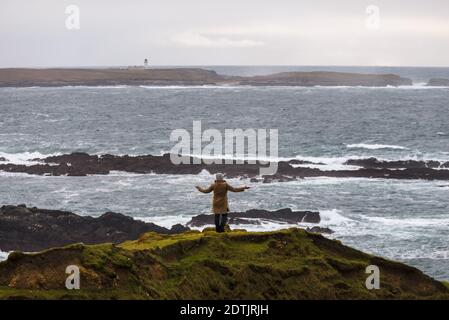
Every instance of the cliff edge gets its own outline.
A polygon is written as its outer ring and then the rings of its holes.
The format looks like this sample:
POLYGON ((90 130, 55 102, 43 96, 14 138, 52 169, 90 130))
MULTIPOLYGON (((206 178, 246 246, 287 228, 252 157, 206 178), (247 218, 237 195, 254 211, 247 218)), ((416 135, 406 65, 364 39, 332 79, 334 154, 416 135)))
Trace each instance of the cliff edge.
POLYGON ((7 299, 25 298, 30 299, 246 299, 449 299, 449 290, 446 285, 427 276, 415 268, 364 253, 317 234, 298 229, 290 229, 272 232, 258 232, 234 231, 218 234, 212 231, 190 231, 180 234, 166 234, 146 233, 137 240, 129 241, 116 245, 111 244, 89 245, 76 244, 32 254, 12 252, 7 260, 0 263, 0 298, 7 299), (77 265, 80 271, 80 290, 65 290, 66 268, 70 265, 77 265), (368 276, 365 268, 370 265, 377 265, 380 271, 380 289, 367 290, 365 283, 368 276))

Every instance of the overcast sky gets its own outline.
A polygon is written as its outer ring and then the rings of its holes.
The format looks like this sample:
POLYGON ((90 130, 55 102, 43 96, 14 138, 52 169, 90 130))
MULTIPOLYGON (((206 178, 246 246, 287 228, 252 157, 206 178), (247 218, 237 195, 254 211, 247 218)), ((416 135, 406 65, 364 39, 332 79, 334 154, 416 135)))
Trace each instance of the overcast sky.
POLYGON ((311 1, 289 0, 159 0, 0 0, 0 67, 93 66, 121 66, 142 64, 144 58, 148 58, 151 65, 364 65, 387 66, 449 66, 449 0, 338 0, 315 0, 311 1), (80 29, 68 29, 66 25, 67 19, 73 24, 73 15, 65 14, 68 5, 76 5, 79 9, 80 29))

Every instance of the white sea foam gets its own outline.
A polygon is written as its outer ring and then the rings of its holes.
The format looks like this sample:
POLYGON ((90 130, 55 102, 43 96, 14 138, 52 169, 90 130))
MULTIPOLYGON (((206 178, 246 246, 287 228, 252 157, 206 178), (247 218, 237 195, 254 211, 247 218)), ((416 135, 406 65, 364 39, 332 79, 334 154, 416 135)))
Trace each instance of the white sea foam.
POLYGON ((51 90, 78 89, 119 89, 130 88, 133 86, 123 85, 105 85, 101 86, 83 85, 66 85, 62 86, 40 86, 18 87, 8 87, 4 89, 8 89, 24 90, 33 89, 47 89, 51 90))
POLYGON ((54 87, 50 87, 56 89, 56 88, 69 89, 122 89, 129 88, 132 86, 124 85, 114 85, 106 86, 108 85, 98 86, 80 85, 78 86, 68 86, 54 87))
POLYGON ((396 145, 376 144, 370 144, 360 143, 358 144, 349 144, 345 146, 348 148, 368 149, 370 150, 387 149, 407 150, 409 148, 405 147, 396 145))
POLYGON ((40 163, 37 161, 32 161, 32 159, 43 158, 50 156, 59 155, 60 153, 47 154, 43 154, 35 151, 36 152, 30 152, 12 153, 0 152, 0 158, 4 158, 7 160, 5 161, 0 161, 0 163, 8 163, 19 164, 30 165, 40 163))
MULTIPOLYGON (((245 229, 249 231, 271 231, 289 228, 292 227, 299 227, 304 228, 311 227, 315 225, 332 227, 339 226, 343 229, 346 224, 353 222, 352 219, 343 216, 340 210, 336 209, 329 210, 320 210, 321 222, 317 224, 309 223, 302 223, 294 224, 266 219, 246 219, 257 221, 257 223, 240 224, 232 226, 235 229, 245 229)), ((137 220, 154 223, 160 226, 170 229, 173 225, 178 224, 186 225, 194 215, 182 215, 169 215, 145 217, 139 216, 133 217, 137 220)), ((201 227, 192 227, 192 229, 201 230, 207 227, 213 227, 213 224, 209 224, 201 227)), ((210 213, 204 212, 208 214, 210 213)))
POLYGON ((2 261, 6 260, 9 254, 9 252, 4 252, 0 250, 0 261, 2 261))
POLYGON ((376 222, 385 225, 391 226, 412 227, 441 227, 445 228, 449 227, 449 218, 406 218, 400 219, 396 218, 378 217, 366 217, 366 219, 372 222, 376 222))
POLYGON ((237 161, 235 160, 248 161, 259 161, 270 162, 288 161, 296 158, 292 157, 279 157, 261 156, 239 155, 229 155, 227 154, 214 156, 208 155, 200 155, 192 153, 190 154, 180 154, 183 156, 192 157, 210 160, 219 160, 221 159, 226 160, 230 160, 237 161))
POLYGON ((365 157, 356 156, 352 157, 353 156, 343 157, 318 157, 304 156, 298 155, 293 159, 297 160, 311 162, 315 164, 307 164, 291 165, 294 167, 301 167, 316 168, 322 170, 328 171, 335 170, 356 170, 361 167, 355 166, 351 166, 345 165, 345 162, 350 159, 354 159, 365 158, 365 157))
MULTIPOLYGON (((130 177, 149 176, 154 176, 159 174, 153 173, 139 173, 129 172, 125 171, 111 170, 108 175, 108 176, 113 177, 130 177)), ((103 176, 105 175, 101 175, 99 176, 103 176)), ((95 176, 94 174, 93 176, 95 176)))
POLYGON ((366 90, 423 90, 446 89, 449 87, 437 86, 428 86, 424 83, 417 83, 412 85, 392 86, 391 85, 385 86, 345 86, 347 85, 323 86, 319 85, 313 86, 274 86, 258 85, 254 86, 250 85, 166 85, 168 86, 160 85, 140 85, 137 87, 148 89, 239 89, 260 91, 263 90, 287 90, 291 91, 298 90, 305 91, 316 90, 345 90, 349 89, 366 90))
POLYGON ((412 250, 409 248, 405 250, 398 252, 395 250, 387 250, 389 255, 393 257, 393 259, 401 260, 414 259, 421 259, 444 260, 449 260, 449 250, 435 250, 430 247, 423 247, 425 248, 412 250))
POLYGON ((294 225, 280 222, 276 222, 268 220, 259 220, 260 224, 242 224, 231 226, 234 229, 244 229, 248 231, 272 231, 286 229, 292 227, 298 227, 298 225, 294 225))
POLYGON ((0 171, 0 176, 3 177, 22 177, 27 178, 40 179, 44 177, 46 177, 46 175, 31 175, 27 173, 23 172, 14 172, 0 171))
MULTIPOLYGON (((349 154, 342 156, 333 157, 325 156, 310 156, 298 155, 291 157, 286 157, 280 156, 276 157, 266 156, 265 157, 240 155, 227 155, 211 156, 207 155, 203 156, 194 154, 184 154, 187 156, 198 157, 204 159, 216 159, 250 161, 260 161, 261 163, 297 160, 311 162, 310 164, 292 164, 293 167, 304 167, 321 169, 325 171, 332 170, 356 170, 360 168, 359 166, 350 166, 344 164, 350 159, 363 159, 371 157, 375 157, 380 161, 416 160, 421 161, 433 160, 443 162, 449 161, 449 153, 431 154, 423 154, 415 152, 408 155, 403 154, 397 157, 383 157, 370 154, 364 155, 359 155, 349 154)), ((30 159, 41 159, 51 156, 55 156, 63 154, 62 152, 57 152, 46 154, 36 151, 32 152, 22 152, 18 153, 0 152, 0 158, 5 158, 5 161, 0 161, 0 164, 10 163, 15 164, 29 165, 38 164, 38 161, 33 161, 30 159)), ((359 144, 349 144, 346 148, 355 149, 377 150, 380 149, 409 150, 405 147, 396 145, 368 144, 361 143, 359 144)), ((168 152, 162 149, 158 156, 168 152)), ((94 155, 101 155, 101 152, 90 152, 94 155)), ((127 153, 115 153, 119 155, 129 154, 127 153)), ((117 172, 112 174, 121 174, 117 172)), ((138 157, 138 154, 133 155, 138 157)))
MULTIPOLYGON (((230 160, 237 161, 235 160, 247 161, 275 162, 297 160, 311 162, 313 163, 308 164, 292 164, 293 167, 301 167, 316 168, 324 170, 356 170, 361 167, 355 166, 349 166, 343 164, 349 159, 361 159, 366 158, 369 156, 363 157, 359 156, 337 157, 321 157, 303 156, 299 155, 292 157, 260 157, 233 155, 207 156, 200 155, 194 154, 183 154, 186 156, 195 157, 203 159, 219 159, 230 160)), ((161 154, 167 153, 162 151, 161 151, 161 154)))
POLYGON ((335 164, 294 164, 291 166, 295 168, 300 167, 306 168, 319 169, 325 171, 331 171, 336 170, 334 171, 341 170, 357 170, 361 168, 362 167, 355 166, 351 166, 343 164, 344 163, 338 164, 339 163, 335 164))
MULTIPOLYGON (((311 162, 310 164, 292 164, 293 167, 302 167, 317 168, 323 170, 356 170, 360 168, 359 166, 344 165, 350 159, 359 160, 374 157, 380 161, 404 161, 409 160, 424 161, 433 160, 442 162, 449 161, 449 156, 443 153, 438 155, 426 154, 414 154, 410 153, 409 155, 403 155, 396 157, 389 157, 373 156, 372 154, 362 155, 349 154, 340 157, 318 156, 311 156, 297 155, 293 157, 284 157, 280 156, 276 157, 258 157, 234 155, 205 156, 194 154, 183 154, 186 156, 195 157, 203 159, 228 159, 245 161, 252 160, 265 162, 270 161, 274 162, 296 160, 311 162)), ((410 150, 404 146, 376 144, 352 144, 346 146, 349 148, 355 148, 371 150, 387 149, 406 150, 410 150)), ((167 151, 160 151, 160 155, 170 152, 167 151)))
POLYGON ((392 85, 382 86, 315 86, 312 88, 339 89, 365 89, 386 90, 428 90, 441 89, 445 89, 449 88, 449 87, 439 86, 427 86, 426 83, 415 83, 411 85, 390 86, 392 85))
POLYGON ((180 90, 189 89, 235 89, 258 90, 308 90, 345 90, 349 89, 366 90, 434 90, 449 89, 449 86, 429 86, 424 83, 415 83, 411 85, 390 86, 392 85, 382 86, 350 86, 346 85, 324 86, 319 85, 313 86, 268 86, 260 85, 260 86, 228 84, 218 85, 101 85, 97 86, 87 85, 70 85, 50 87, 46 86, 13 87, 1 88, 2 89, 15 89, 19 90, 36 89, 118 89, 133 88, 156 89, 160 90, 169 89, 182 89, 180 90))
POLYGON ((245 86, 241 86, 219 85, 190 85, 192 86, 186 85, 169 85, 165 86, 149 85, 140 85, 139 88, 148 89, 159 90, 164 89, 171 90, 175 90, 196 89, 236 89, 245 88, 245 86))
POLYGON ((143 221, 149 223, 153 223, 166 228, 170 229, 173 225, 178 224, 186 225, 191 219, 193 217, 189 215, 184 215, 180 214, 182 215, 174 215, 152 216, 149 217, 137 216, 132 217, 137 220, 143 221))
POLYGON ((324 210, 320 211, 321 223, 323 223, 327 225, 327 226, 331 226, 340 225, 351 221, 353 220, 342 215, 342 211, 337 209, 332 209, 330 210, 324 210))

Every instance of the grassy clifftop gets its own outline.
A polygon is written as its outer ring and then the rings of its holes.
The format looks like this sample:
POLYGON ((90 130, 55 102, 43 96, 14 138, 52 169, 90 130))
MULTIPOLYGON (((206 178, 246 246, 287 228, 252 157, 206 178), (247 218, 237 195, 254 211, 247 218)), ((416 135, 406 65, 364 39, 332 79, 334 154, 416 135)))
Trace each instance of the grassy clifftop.
POLYGON ((207 299, 376 299, 383 298, 406 299, 449 298, 449 289, 440 282, 436 281, 414 268, 360 252, 317 234, 309 233, 299 229, 290 229, 273 232, 256 232, 234 231, 223 234, 212 232, 189 232, 177 235, 145 234, 135 241, 129 241, 116 246, 108 244, 86 246, 78 244, 34 254, 12 253, 7 261, 0 263, 0 298, 68 298, 207 299), (79 266, 81 274, 81 290, 65 290, 66 268, 69 264, 79 266), (365 286, 366 275, 365 268, 369 265, 377 265, 380 269, 380 290, 367 290, 365 286))

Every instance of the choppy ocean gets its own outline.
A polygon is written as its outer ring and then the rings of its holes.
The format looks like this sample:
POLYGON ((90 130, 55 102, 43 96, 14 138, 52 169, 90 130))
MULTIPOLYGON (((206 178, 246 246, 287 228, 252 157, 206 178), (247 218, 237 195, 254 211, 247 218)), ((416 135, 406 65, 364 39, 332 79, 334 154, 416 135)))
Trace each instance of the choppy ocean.
MULTIPOLYGON (((193 120, 202 120, 203 129, 270 128, 279 129, 279 157, 283 159, 297 158, 322 163, 321 169, 339 169, 347 159, 371 157, 388 160, 403 159, 428 159, 449 161, 449 87, 427 87, 423 84, 432 77, 449 78, 449 68, 275 67, 208 67, 224 74, 249 75, 298 70, 320 70, 362 72, 393 73, 412 78, 415 85, 395 88, 331 87, 217 87, 213 86, 181 87, 118 86, 114 87, 0 88, 0 155, 10 162, 29 164, 29 159, 77 151, 99 154, 158 154, 169 151, 172 145, 169 140, 171 130, 182 128, 191 130, 193 120)), ((253 208, 276 209, 287 207, 297 210, 319 210, 322 216, 321 224, 337 231, 331 237, 339 239, 345 244, 385 257, 403 261, 419 268, 435 278, 449 280, 449 181, 315 178, 292 182, 261 184, 235 179, 230 181, 236 185, 245 183, 253 187, 248 192, 231 195, 230 209, 241 211, 253 208)), ((106 176, 70 177, 44 177, 21 174, 0 173, 0 204, 25 204, 44 208, 65 209, 81 214, 96 216, 111 210, 165 226, 187 222, 192 215, 210 211, 210 197, 196 192, 193 186, 197 184, 207 185, 214 178, 206 172, 196 175, 144 175, 115 172, 106 176)), ((264 221, 260 226, 245 226, 251 230, 273 230, 288 226, 264 221)), ((0 252, 0 261, 7 255, 0 252)))

